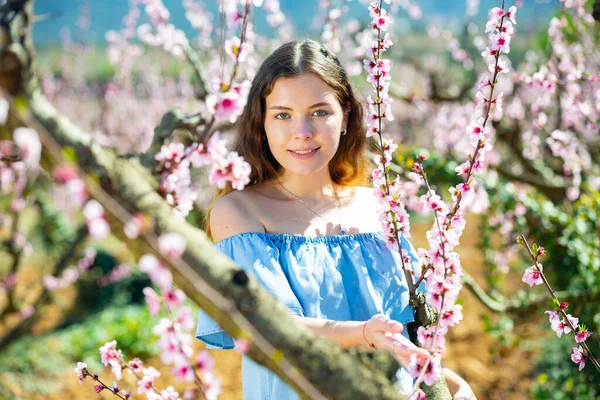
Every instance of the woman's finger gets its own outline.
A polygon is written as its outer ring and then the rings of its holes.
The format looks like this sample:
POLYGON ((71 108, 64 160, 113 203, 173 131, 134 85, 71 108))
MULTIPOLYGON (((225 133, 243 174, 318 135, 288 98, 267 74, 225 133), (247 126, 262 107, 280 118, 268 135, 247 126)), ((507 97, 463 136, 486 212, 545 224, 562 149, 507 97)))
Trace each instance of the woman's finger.
POLYGON ((383 314, 378 314, 371 318, 368 328, 372 332, 379 331, 395 333, 401 333, 404 327, 400 322, 393 320, 383 314))
POLYGON ((427 359, 430 353, 426 350, 418 347, 409 340, 400 334, 392 335, 382 332, 375 332, 373 336, 374 343, 377 348, 388 350, 392 353, 403 367, 406 367, 410 362, 410 358, 412 354, 416 354, 419 359, 427 359))

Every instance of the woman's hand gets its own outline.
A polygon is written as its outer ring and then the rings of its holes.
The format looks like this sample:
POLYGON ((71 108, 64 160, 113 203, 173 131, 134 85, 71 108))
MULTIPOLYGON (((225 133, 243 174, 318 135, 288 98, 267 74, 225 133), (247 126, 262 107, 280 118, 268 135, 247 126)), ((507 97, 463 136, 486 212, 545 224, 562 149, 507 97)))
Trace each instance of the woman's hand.
POLYGON ((466 385, 461 385, 458 390, 453 396, 453 400, 477 400, 476 397, 471 388, 468 384, 464 384, 466 385))
POLYGON ((443 374, 446 381, 451 394, 453 394, 453 400, 476 400, 476 396, 467 382, 461 377, 453 371, 446 367, 443 367, 443 374))
POLYGON ((373 344, 376 348, 389 350, 396 358, 402 367, 406 368, 409 364, 411 355, 415 354, 419 357, 428 358, 429 354, 427 351, 418 347, 405 337, 400 334, 404 328, 400 322, 392 320, 383 314, 378 314, 369 319, 364 328, 364 332, 365 338, 369 344, 373 344))

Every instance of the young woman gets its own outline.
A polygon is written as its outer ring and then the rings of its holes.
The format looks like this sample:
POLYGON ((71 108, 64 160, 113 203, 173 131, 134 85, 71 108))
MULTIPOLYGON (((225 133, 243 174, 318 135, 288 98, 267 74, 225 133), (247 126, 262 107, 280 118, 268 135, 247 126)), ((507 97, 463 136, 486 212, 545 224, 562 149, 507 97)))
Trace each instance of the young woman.
MULTIPOLYGON (((397 252, 388 250, 382 240, 377 212, 380 207, 368 185, 369 167, 366 156, 367 143, 362 108, 337 58, 316 41, 304 40, 283 45, 267 58, 257 72, 250 90, 247 105, 239 121, 238 135, 233 148, 252 166, 251 184, 242 191, 234 191, 229 187, 217 193, 215 202, 209 213, 209 231, 218 249, 259 280, 262 286, 283 302, 299 322, 344 347, 367 346, 390 349, 403 367, 407 365, 411 354, 426 355, 425 351, 410 342, 402 324, 413 321, 412 309, 408 304, 408 291, 397 252)), ((297 399, 295 392, 269 370, 243 356, 242 367, 244 399, 297 399)), ((234 341, 211 319, 201 312, 196 336, 212 348, 230 349, 234 341)), ((465 381, 446 368, 445 376, 456 399, 474 399, 471 389, 465 381)), ((398 373, 400 390, 409 393, 413 380, 403 368, 398 373)), ((415 251, 403 236, 401 245, 409 251, 413 262, 417 262, 415 251)))

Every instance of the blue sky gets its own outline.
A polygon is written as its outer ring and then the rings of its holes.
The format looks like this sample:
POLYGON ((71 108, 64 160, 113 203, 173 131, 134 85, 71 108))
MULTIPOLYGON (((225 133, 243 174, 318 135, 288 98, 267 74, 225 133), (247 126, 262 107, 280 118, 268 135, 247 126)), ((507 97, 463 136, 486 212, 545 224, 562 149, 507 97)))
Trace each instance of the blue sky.
MULTIPOLYGON (((118 30, 121 26, 121 20, 128 10, 128 0, 37 0, 35 6, 37 14, 52 13, 59 13, 50 20, 39 22, 34 27, 34 38, 37 45, 51 45, 60 43, 60 35, 61 29, 68 28, 72 34, 77 32, 76 22, 81 9, 85 3, 89 6, 91 21, 90 28, 84 39, 98 43, 104 43, 104 33, 110 29, 118 30)), ((293 19, 299 33, 308 33, 311 22, 317 10, 318 0, 280 0, 281 8, 287 16, 293 19)), ((422 6, 425 19, 433 18, 438 21, 457 20, 465 14, 465 1, 422 0, 417 2, 422 6)), ((531 24, 539 25, 547 23, 548 16, 557 9, 557 0, 525 0, 523 9, 519 10, 518 16, 520 25, 531 24)), ((193 37, 193 31, 186 20, 181 0, 162 0, 169 9, 173 23, 193 37)), ((357 0, 353 0, 348 3, 350 7, 350 15, 365 19, 368 17, 364 6, 357 0)), ((264 22, 263 14, 259 12, 256 16, 256 29, 259 33, 269 35, 270 29, 264 22)), ((481 0, 480 17, 485 19, 485 11, 494 6, 498 6, 502 2, 495 0, 481 0)), ((214 12, 217 6, 217 0, 205 0, 205 4, 214 12)), ((398 26, 407 26, 410 22, 403 20, 403 14, 399 14, 398 26)), ((510 0, 507 5, 511 4, 510 0)))

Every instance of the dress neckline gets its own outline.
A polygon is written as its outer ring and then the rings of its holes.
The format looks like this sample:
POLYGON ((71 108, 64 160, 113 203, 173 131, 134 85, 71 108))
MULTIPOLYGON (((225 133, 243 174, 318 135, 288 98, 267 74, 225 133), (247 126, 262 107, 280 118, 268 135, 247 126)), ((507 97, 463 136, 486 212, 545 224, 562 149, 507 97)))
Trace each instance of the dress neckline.
POLYGON ((246 232, 230 236, 216 243, 217 244, 236 238, 252 237, 256 237, 273 241, 282 242, 315 243, 335 243, 355 240, 356 241, 374 239, 380 239, 382 236, 382 232, 378 232, 364 232, 340 235, 341 234, 335 235, 315 236, 315 237, 296 234, 260 232, 246 232))

